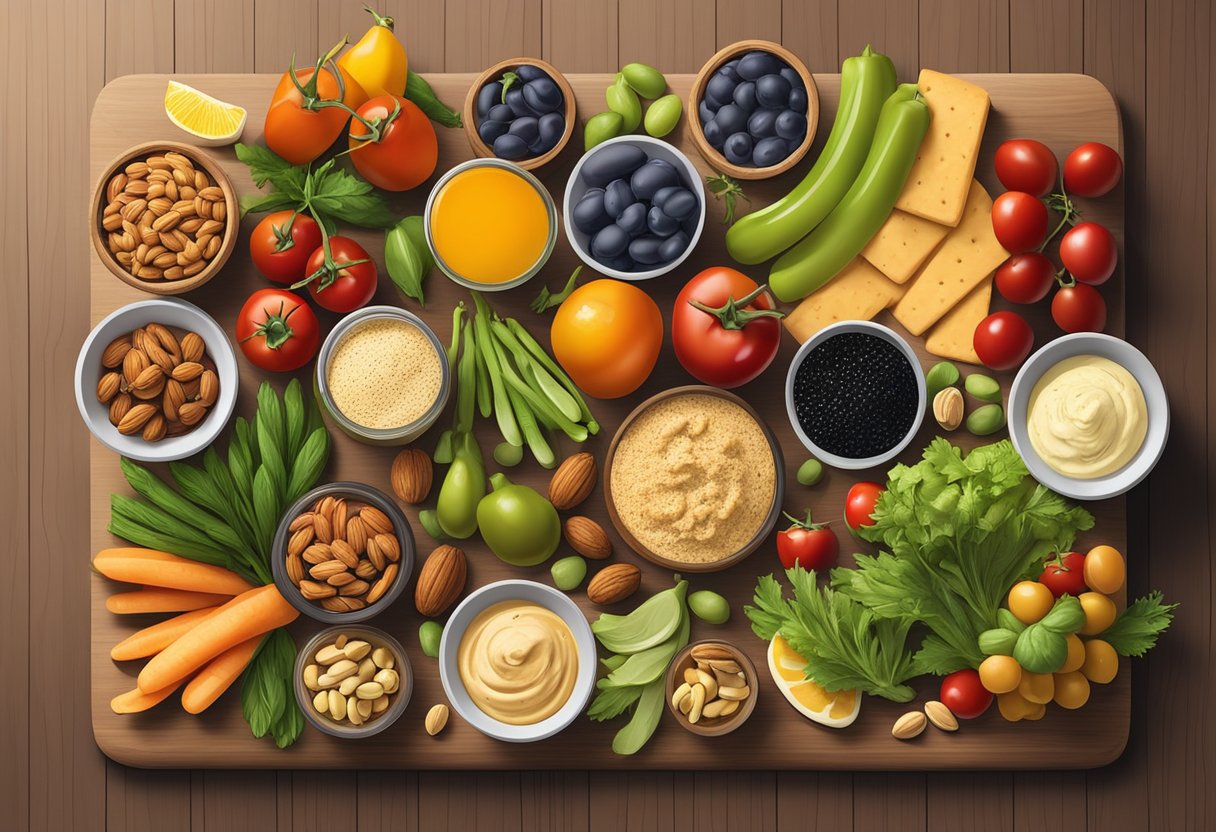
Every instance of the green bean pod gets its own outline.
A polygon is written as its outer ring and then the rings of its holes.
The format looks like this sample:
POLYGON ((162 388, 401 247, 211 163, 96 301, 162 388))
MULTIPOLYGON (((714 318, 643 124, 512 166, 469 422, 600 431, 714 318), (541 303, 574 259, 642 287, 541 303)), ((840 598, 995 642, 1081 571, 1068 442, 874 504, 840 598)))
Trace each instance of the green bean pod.
POLYGON ((726 235, 727 250, 733 259, 744 264, 757 264, 774 257, 794 244, 822 222, 846 194, 862 168, 873 140, 883 104, 896 88, 896 72, 891 59, 867 46, 861 55, 845 59, 841 72, 841 92, 837 115, 827 142, 815 164, 800 183, 786 196, 763 209, 752 212, 735 222, 726 235))
POLYGON ((860 173, 846 195, 818 227, 776 261, 770 273, 769 285, 775 296, 786 302, 796 301, 814 292, 830 281, 860 252, 888 218, 909 174, 929 125, 930 117, 927 105, 919 95, 915 84, 904 84, 899 87, 883 106, 872 146, 860 173))

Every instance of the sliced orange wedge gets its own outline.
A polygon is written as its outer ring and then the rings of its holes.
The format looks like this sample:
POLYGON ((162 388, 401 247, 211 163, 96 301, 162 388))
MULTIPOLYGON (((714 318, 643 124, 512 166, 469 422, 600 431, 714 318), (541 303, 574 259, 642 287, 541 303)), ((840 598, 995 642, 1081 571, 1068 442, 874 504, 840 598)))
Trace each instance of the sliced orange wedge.
POLYGON ((196 138, 198 145, 217 146, 233 143, 241 136, 248 115, 244 108, 221 101, 187 85, 174 81, 169 81, 164 100, 165 112, 173 123, 196 138))
POLYGON ((776 685, 788 702, 803 715, 815 722, 834 728, 842 728, 852 724, 859 714, 861 698, 859 691, 852 689, 829 693, 818 684, 806 678, 804 672, 808 663, 807 659, 792 649, 778 633, 771 641, 767 652, 769 668, 776 685))

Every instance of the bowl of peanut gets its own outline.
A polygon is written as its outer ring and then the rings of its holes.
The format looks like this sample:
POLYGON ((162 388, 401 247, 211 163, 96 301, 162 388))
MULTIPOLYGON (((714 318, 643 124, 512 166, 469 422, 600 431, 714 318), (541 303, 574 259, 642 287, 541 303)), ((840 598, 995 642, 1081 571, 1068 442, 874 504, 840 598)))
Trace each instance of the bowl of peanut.
POLYGON ((295 665, 294 686, 297 701, 308 722, 323 733, 340 738, 361 738, 377 734, 392 725, 405 709, 411 697, 413 685, 412 671, 406 654, 400 643, 386 632, 372 627, 355 625, 340 625, 318 632, 299 652, 295 665))
POLYGON ((239 230, 240 210, 232 183, 215 159, 191 145, 159 140, 131 148, 108 165, 96 187, 92 201, 90 235, 100 260, 112 273, 131 286, 154 294, 171 295, 187 292, 209 281, 223 266, 236 246, 239 230))

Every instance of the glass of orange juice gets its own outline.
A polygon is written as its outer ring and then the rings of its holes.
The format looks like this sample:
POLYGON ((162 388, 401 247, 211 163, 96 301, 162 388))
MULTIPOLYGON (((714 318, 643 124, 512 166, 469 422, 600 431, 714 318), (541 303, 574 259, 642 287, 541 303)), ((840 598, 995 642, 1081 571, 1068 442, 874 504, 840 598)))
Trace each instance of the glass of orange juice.
POLYGON ((505 290, 524 283, 541 269, 553 251, 557 235, 557 214, 553 198, 535 176, 508 161, 486 158, 470 160, 454 167, 438 181, 429 195, 425 211, 426 239, 437 264, 450 279, 468 288, 484 291, 505 290))

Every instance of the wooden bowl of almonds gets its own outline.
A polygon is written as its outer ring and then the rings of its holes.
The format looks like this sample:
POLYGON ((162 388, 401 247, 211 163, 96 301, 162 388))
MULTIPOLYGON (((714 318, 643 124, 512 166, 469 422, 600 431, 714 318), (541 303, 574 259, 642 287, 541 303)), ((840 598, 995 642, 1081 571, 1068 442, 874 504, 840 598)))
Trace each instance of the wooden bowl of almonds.
POLYGON ((733 645, 719 640, 702 640, 689 645, 676 656, 668 669, 666 693, 667 708, 680 725, 694 734, 705 736, 720 736, 731 732, 744 723, 754 710, 758 691, 758 679, 755 665, 745 653, 733 645))
POLYGON ((210 280, 222 267, 235 248, 239 234, 240 213, 234 186, 215 159, 191 145, 168 141, 156 141, 132 147, 107 166, 96 187, 91 206, 90 235, 100 260, 113 274, 131 286, 154 294, 173 295, 193 290, 210 280))

